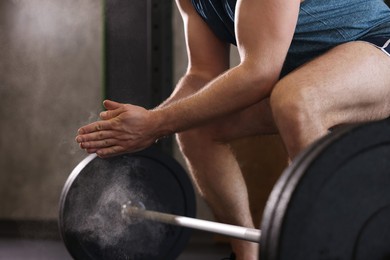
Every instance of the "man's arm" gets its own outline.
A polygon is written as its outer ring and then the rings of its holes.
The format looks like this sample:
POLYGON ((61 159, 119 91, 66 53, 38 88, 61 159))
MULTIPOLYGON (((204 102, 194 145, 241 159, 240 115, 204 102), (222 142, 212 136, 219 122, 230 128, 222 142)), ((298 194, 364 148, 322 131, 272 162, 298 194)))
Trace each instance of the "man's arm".
MULTIPOLYGON (((156 121, 150 116, 150 112, 141 107, 109 101, 105 101, 104 105, 107 111, 101 113, 102 121, 95 122, 79 129, 76 139, 80 144, 80 147, 91 153, 97 152, 100 156, 104 157, 143 149, 165 133, 153 132, 152 130, 156 125, 156 121), (149 135, 148 131, 154 133, 149 135)), ((216 37, 208 26, 197 13, 188 0, 177 0, 177 5, 183 20, 188 60, 188 66, 185 74, 179 81, 170 97, 161 104, 156 109, 162 108, 196 92, 216 77, 221 74, 229 68, 229 57, 230 45, 222 41, 216 37)))
POLYGON ((160 129, 166 133, 179 132, 195 126, 203 124, 216 118, 240 110, 256 103, 269 96, 274 85, 277 81, 293 36, 299 12, 300 0, 289 1, 279 0, 238 0, 236 8, 236 33, 241 63, 237 66, 227 71, 212 81, 204 88, 196 94, 180 100, 167 106, 158 108, 154 110, 156 121, 161 123, 160 129))
POLYGON ((146 110, 135 106, 107 103, 108 112, 102 114, 103 121, 96 122, 80 129, 77 139, 81 146, 89 152, 96 152, 103 157, 142 149, 149 145, 162 136, 167 135, 201 125, 221 116, 227 115, 256 103, 269 96, 274 85, 277 81, 295 29, 299 10, 299 0, 238 0, 236 8, 236 33, 241 62, 238 66, 230 69, 219 75, 226 68, 228 63, 227 55, 220 54, 227 51, 223 44, 213 36, 209 38, 210 44, 201 37, 197 36, 212 32, 206 30, 199 16, 195 19, 194 12, 189 0, 176 0, 183 16, 186 30, 187 46, 189 53, 189 66, 186 80, 193 76, 193 80, 202 80, 209 83, 193 95, 187 96, 179 90, 164 104, 152 110, 146 110), (218 57, 223 60, 214 60, 213 57, 218 57), (209 82, 215 75, 219 76, 209 82), (197 33, 197 28, 203 28, 197 33), (202 48, 207 51, 202 52, 202 48))
POLYGON ((217 38, 208 26, 195 10, 190 1, 186 0, 176 0, 183 22, 188 63, 186 72, 177 84, 174 91, 170 97, 159 106, 159 108, 190 95, 199 90, 212 80, 224 72, 229 68, 229 57, 230 45, 217 38))

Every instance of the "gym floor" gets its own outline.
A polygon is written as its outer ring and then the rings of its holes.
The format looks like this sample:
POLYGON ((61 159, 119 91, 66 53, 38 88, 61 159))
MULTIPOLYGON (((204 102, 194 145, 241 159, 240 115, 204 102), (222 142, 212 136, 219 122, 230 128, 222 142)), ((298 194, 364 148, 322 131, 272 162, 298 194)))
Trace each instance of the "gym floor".
MULTIPOLYGON (((57 239, 44 239, 22 238, 14 238, 0 238, 0 260, 72 260, 72 259, 61 240, 57 239)), ((189 243, 177 260, 219 260, 230 255, 230 249, 225 243, 216 243, 212 236, 208 234, 200 232, 194 232, 189 243)))

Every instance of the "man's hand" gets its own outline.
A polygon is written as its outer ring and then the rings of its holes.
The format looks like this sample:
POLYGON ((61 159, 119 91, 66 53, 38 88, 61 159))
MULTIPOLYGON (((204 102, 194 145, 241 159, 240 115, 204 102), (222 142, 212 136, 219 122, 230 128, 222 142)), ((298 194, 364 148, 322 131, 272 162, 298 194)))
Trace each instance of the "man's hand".
POLYGON ((123 104, 112 101, 106 100, 103 106, 108 110, 100 114, 101 120, 82 127, 78 131, 76 139, 82 149, 84 149, 89 153, 96 153, 100 158, 108 157, 130 152, 139 151, 153 144, 159 137, 156 132, 156 123, 152 116, 153 112, 145 109, 141 107, 128 104, 123 104))

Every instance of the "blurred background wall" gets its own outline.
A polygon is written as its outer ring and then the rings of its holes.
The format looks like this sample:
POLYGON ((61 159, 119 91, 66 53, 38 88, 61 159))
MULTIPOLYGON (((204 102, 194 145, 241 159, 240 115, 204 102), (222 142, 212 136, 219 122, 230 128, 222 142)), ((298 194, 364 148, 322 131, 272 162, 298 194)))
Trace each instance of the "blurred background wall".
POLYGON ((43 0, 0 0, 0 178, 0 219, 57 219, 59 197, 63 184, 74 166, 86 155, 78 149, 73 139, 79 126, 95 119, 101 109, 102 91, 102 13, 100 0, 67 0, 63 1, 43 0))

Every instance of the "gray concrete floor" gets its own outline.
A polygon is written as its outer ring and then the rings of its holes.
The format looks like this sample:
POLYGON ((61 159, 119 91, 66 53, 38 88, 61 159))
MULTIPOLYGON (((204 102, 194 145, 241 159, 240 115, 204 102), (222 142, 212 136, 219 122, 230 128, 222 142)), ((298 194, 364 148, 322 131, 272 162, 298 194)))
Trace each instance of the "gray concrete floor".
MULTIPOLYGON (((26 239, 5 238, 0 238, 0 260, 72 260, 72 259, 61 240, 26 239)), ((194 234, 191 238, 191 240, 177 260, 219 260, 230 255, 230 248, 225 244, 216 243, 210 234, 194 234)))
POLYGON ((216 243, 213 235, 208 233, 200 232, 195 231, 192 236, 187 246, 177 260, 219 260, 227 257, 231 254, 231 250, 228 244, 216 243))

